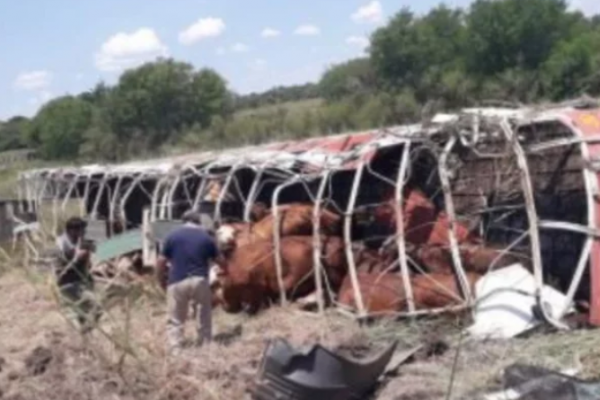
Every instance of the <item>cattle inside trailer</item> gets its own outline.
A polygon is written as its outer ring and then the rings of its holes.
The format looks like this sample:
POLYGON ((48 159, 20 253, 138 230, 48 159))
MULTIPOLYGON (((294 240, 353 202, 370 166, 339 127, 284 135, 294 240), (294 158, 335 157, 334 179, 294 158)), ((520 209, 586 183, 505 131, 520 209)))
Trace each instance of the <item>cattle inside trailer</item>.
MULTIPOLYGON (((177 218, 187 207, 202 207, 218 222, 251 220, 253 207, 258 203, 270 210, 274 225, 279 227, 281 205, 301 202, 313 204, 314 285, 321 294, 326 290, 320 257, 319 216, 324 210, 337 211, 344 221, 342 233, 348 265, 347 288, 352 288, 351 304, 360 317, 368 316, 372 294, 361 287, 361 281, 369 272, 361 271, 362 253, 356 253, 357 244, 363 245, 364 255, 372 251, 396 256, 382 259, 378 275, 400 282, 398 302, 386 312, 396 315, 415 315, 473 306, 472 273, 483 275, 497 266, 506 266, 515 260, 529 269, 536 279, 537 301, 542 302, 541 287, 551 284, 565 294, 568 300, 590 300, 592 322, 600 323, 600 295, 596 281, 598 264, 596 200, 598 181, 594 157, 600 132, 600 110, 572 105, 558 105, 544 108, 498 109, 487 108, 466 110, 454 115, 440 115, 427 123, 376 131, 268 145, 220 153, 203 154, 174 161, 149 179, 154 188, 150 205, 154 219, 177 218), (452 304, 437 308, 422 300, 423 279, 439 277, 441 272, 453 275, 452 304), (203 200, 211 187, 218 187, 218 194, 211 199, 203 200), (215 180, 221 183, 210 187, 215 180)), ((279 250, 282 239, 275 228, 273 239, 278 280, 282 281, 284 270, 279 250)), ((121 208, 127 214, 143 211, 131 206, 136 196, 121 196, 121 208)), ((337 302, 341 293, 329 293, 330 301, 337 302)), ((280 291, 281 302, 287 302, 285 291, 280 291)), ((32 184, 27 195, 31 200, 32 184)))

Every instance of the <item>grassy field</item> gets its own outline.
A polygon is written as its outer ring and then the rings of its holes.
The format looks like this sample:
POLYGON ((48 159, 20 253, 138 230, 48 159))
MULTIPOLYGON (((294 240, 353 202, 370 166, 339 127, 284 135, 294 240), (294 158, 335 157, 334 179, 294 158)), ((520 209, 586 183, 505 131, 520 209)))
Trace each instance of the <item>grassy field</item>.
POLYGON ((10 169, 0 170, 0 199, 11 199, 17 197, 17 188, 18 170, 13 168, 10 169))
POLYGON ((25 161, 0 169, 0 199, 16 198, 17 194, 17 181, 19 172, 31 169, 50 167, 57 167, 67 164, 64 162, 56 161, 30 160, 29 161, 25 161))
POLYGON ((265 106, 254 109, 246 109, 236 112, 235 117, 240 118, 255 115, 262 115, 274 113, 281 109, 286 111, 291 114, 300 113, 318 108, 323 104, 323 100, 319 99, 309 99, 300 101, 288 102, 275 105, 265 106))

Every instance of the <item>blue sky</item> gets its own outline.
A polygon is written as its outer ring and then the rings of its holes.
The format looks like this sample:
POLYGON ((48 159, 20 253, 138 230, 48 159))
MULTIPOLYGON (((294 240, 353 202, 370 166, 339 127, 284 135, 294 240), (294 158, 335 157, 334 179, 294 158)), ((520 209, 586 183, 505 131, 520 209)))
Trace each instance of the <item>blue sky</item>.
MULTIPOLYGON (((264 90, 276 85, 296 84, 316 80, 327 66, 364 53, 368 35, 405 5, 417 12, 427 12, 439 0, 135 0, 0 0, 0 120, 16 114, 31 115, 48 99, 68 93, 80 93, 101 80, 114 84, 123 69, 163 55, 190 62, 198 67, 208 66, 216 69, 227 79, 230 88, 241 93, 264 90)), ((573 6, 584 10, 588 13, 600 12, 600 0, 574 0, 573 6)), ((447 0, 446 5, 467 6, 471 0, 447 0)))

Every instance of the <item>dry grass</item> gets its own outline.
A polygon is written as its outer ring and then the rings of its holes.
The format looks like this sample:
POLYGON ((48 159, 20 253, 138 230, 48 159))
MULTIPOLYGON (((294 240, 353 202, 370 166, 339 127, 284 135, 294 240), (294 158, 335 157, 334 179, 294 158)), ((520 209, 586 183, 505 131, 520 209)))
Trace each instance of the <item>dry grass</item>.
MULTIPOLYGON (((0 277, 0 338, 0 388, 4 399, 238 399, 249 398, 248 388, 253 380, 267 340, 276 337, 284 337, 296 345, 320 342, 332 348, 377 345, 398 338, 401 349, 444 338, 451 347, 441 355, 419 356, 413 363, 402 366, 399 375, 391 379, 380 388, 375 398, 385 400, 414 399, 444 399, 451 379, 456 352, 458 325, 450 320, 425 320, 409 322, 384 322, 362 328, 335 313, 323 318, 291 309, 274 308, 256 317, 251 318, 215 312, 215 333, 221 337, 241 326, 241 335, 232 337, 230 342, 218 342, 202 348, 187 348, 180 359, 169 359, 166 355, 164 330, 165 326, 164 300, 161 296, 138 287, 124 290, 108 311, 100 329, 85 341, 72 329, 52 299, 49 277, 14 270, 0 277)), ((600 362, 600 339, 596 332, 582 331, 556 335, 534 335, 527 339, 488 343, 462 342, 454 378, 453 399, 468 398, 469 394, 495 389, 503 368, 515 362, 532 362, 558 369, 582 365, 585 375, 597 373, 600 362)), ((193 338, 192 326, 188 324, 188 337, 193 338)))

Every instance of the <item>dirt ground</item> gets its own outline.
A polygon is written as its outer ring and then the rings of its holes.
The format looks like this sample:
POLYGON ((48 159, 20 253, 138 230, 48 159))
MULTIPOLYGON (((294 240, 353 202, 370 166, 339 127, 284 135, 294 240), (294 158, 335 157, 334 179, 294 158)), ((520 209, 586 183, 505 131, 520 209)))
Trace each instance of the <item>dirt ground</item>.
MULTIPOLYGON (((164 331, 164 300, 155 293, 142 293, 138 287, 122 292, 106 315, 99 330, 85 340, 71 327, 55 303, 46 277, 12 271, 0 277, 0 398, 14 400, 61 399, 247 399, 266 343, 270 338, 283 337, 295 345, 320 342, 334 349, 372 347, 397 338, 400 350, 407 350, 418 344, 427 344, 427 351, 421 351, 413 362, 400 366, 397 375, 385 379, 371 398, 380 400, 445 399, 452 381, 452 399, 478 399, 478 395, 498 388, 503 368, 515 362, 528 362, 557 369, 579 368, 583 377, 598 374, 600 362, 600 337, 596 331, 582 331, 549 335, 536 334, 528 338, 501 342, 474 343, 465 339, 459 341, 457 323, 449 319, 412 322, 380 322, 368 327, 361 327, 334 313, 321 317, 289 308, 274 308, 253 318, 215 312, 215 332, 220 341, 202 348, 188 347, 180 358, 174 360, 166 357, 164 331)), ((193 338, 192 328, 188 326, 188 337, 193 338)))

